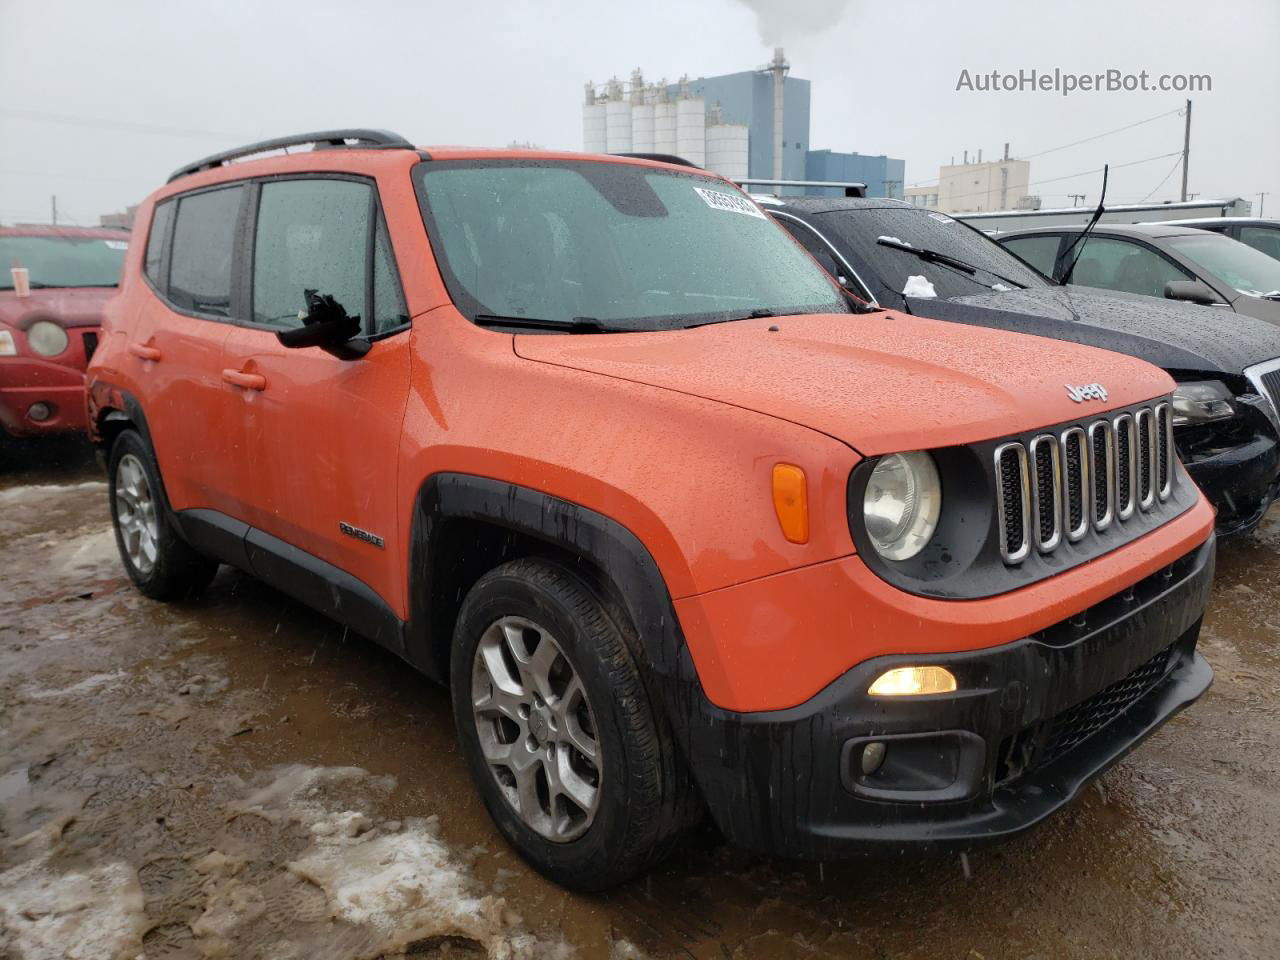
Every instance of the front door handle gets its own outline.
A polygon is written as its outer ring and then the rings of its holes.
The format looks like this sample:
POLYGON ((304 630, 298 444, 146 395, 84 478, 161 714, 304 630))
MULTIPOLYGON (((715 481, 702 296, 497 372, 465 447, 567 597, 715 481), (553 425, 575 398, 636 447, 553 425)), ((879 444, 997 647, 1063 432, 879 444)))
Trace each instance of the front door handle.
POLYGON ((222 372, 222 378, 225 382, 244 389, 260 391, 265 390, 267 383, 265 376, 225 368, 222 372))
POLYGON ((141 359, 156 362, 160 361, 162 355, 160 350, 156 348, 142 344, 129 344, 128 349, 131 354, 141 359))

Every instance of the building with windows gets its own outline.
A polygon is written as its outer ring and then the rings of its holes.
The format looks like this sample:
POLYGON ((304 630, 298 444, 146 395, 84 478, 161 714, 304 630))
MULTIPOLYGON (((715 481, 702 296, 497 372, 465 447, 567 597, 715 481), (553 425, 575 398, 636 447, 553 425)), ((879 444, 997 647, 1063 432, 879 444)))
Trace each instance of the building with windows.
MULTIPOLYGON (((866 182, 869 196, 902 196, 905 162, 896 158, 810 149, 810 81, 792 76, 782 49, 777 48, 772 62, 758 69, 712 77, 682 78, 676 83, 646 81, 640 69, 632 72, 629 82, 614 78, 603 85, 586 84, 583 111, 583 144, 585 151, 603 153, 659 153, 675 155, 740 182, 754 180, 825 180, 866 182)), ((779 192, 801 193, 801 188, 787 188, 779 192)), ((809 188, 810 193, 837 192, 809 188)))
POLYGON ((975 213, 1019 209, 1036 209, 1040 198, 1029 195, 1030 162, 1009 157, 1009 145, 1005 144, 1003 158, 983 163, 981 151, 977 153, 976 162, 970 162, 967 151, 961 164, 954 163, 940 167, 937 183, 907 187, 903 195, 908 202, 949 214, 975 213))

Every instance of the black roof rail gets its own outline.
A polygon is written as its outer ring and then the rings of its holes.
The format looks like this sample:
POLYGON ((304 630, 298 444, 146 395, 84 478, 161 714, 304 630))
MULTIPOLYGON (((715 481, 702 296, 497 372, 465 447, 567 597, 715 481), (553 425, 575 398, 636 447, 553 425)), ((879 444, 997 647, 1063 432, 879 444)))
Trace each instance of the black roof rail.
POLYGON ((610 154, 618 157, 640 159, 671 164, 699 169, 703 168, 682 157, 670 154, 643 152, 619 152, 610 154))
POLYGON ((356 128, 307 133, 266 140, 208 156, 178 169, 168 179, 169 183, 181 177, 216 168, 239 158, 294 146, 313 144, 319 149, 345 147, 387 149, 417 149, 399 134, 385 130, 356 128))

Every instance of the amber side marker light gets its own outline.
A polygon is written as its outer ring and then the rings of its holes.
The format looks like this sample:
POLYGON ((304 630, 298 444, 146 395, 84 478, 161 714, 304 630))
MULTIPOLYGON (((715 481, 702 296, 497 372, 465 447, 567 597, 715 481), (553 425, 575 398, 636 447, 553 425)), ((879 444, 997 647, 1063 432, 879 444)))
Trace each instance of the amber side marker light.
POLYGON ((800 467, 780 462, 773 467, 772 477, 773 499, 775 510, 782 532, 788 541, 800 544, 807 543, 809 538, 809 522, 805 473, 800 467))
POLYGON ((874 681, 868 690, 868 694, 874 696, 913 696, 956 692, 957 684, 955 676, 946 668, 935 666, 901 667, 889 670, 874 681))

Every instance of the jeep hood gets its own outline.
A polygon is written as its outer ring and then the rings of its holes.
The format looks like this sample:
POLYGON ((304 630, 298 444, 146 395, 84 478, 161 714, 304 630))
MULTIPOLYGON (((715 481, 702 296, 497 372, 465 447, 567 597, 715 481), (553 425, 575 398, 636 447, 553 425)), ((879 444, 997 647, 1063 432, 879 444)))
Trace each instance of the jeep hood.
POLYGON ((1193 305, 1150 297, 1069 285, 990 293, 944 300, 908 298, 908 308, 916 315, 1067 340, 1129 354, 1166 369, 1240 374, 1247 366, 1280 356, 1280 326, 1225 309, 1193 305))
POLYGON ((28 297, 19 297, 11 290, 0 291, 0 322, 24 330, 40 319, 52 321, 66 328, 97 325, 101 323, 103 306, 116 292, 116 288, 33 288, 28 297))
POLYGON ((735 406, 797 423, 837 438, 866 455, 975 442, 1038 428, 1156 397, 1173 389, 1172 381, 1162 371, 1126 356, 1073 344, 907 316, 893 311, 862 315, 809 315, 714 324, 688 330, 602 335, 515 335, 515 353, 524 358, 658 387, 735 406), (1064 386, 1098 383, 1110 393, 1107 401, 1073 402, 1064 386))

